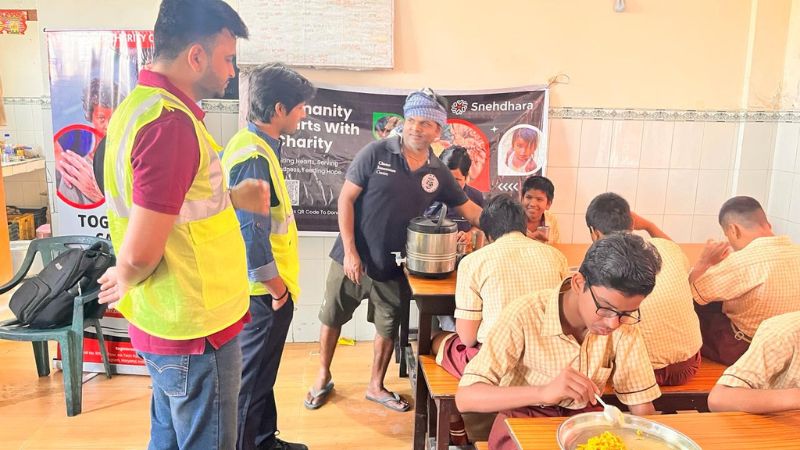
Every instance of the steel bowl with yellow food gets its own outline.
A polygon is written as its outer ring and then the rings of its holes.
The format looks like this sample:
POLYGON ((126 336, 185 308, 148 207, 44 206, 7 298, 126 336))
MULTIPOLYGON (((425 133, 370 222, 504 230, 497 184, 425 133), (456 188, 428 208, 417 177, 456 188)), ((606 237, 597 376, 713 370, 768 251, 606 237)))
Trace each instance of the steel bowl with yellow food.
POLYGON ((592 412, 575 415, 565 420, 559 427, 557 431, 557 441, 561 450, 701 450, 701 447, 687 436, 669 427, 652 420, 628 414, 624 414, 624 422, 620 425, 611 424, 605 417, 602 412, 592 412))

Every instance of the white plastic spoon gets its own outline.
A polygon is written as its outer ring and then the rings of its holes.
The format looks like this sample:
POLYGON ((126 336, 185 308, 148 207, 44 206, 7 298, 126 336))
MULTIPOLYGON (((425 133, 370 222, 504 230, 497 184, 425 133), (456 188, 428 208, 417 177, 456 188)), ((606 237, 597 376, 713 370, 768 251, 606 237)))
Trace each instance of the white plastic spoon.
POLYGON ((603 412, 605 417, 611 422, 620 426, 624 426, 624 418, 623 414, 620 409, 615 406, 605 403, 599 395, 595 393, 595 396, 599 403, 603 406, 604 410, 603 412))

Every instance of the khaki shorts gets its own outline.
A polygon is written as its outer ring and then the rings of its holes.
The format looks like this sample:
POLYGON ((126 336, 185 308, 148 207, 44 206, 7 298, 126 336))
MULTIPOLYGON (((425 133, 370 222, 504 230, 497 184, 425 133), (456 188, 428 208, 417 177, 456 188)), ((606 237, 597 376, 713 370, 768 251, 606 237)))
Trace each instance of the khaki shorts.
POLYGON ((339 328, 352 319, 353 313, 364 298, 368 299, 367 320, 375 325, 376 331, 382 337, 392 339, 396 338, 401 319, 400 315, 402 302, 410 302, 411 292, 407 279, 404 275, 387 281, 375 281, 363 274, 361 284, 357 285, 347 278, 343 270, 343 266, 336 261, 332 261, 328 273, 323 303, 320 309, 319 318, 322 323, 330 327, 339 328))

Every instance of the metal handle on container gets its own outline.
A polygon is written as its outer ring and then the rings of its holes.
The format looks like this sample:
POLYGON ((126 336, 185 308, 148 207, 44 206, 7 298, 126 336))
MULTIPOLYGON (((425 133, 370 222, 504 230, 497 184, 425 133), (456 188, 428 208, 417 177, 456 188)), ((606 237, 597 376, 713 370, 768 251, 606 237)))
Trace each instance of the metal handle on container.
POLYGON ((447 212, 447 205, 443 203, 442 202, 437 225, 436 232, 438 233, 440 230, 446 216, 447 212))

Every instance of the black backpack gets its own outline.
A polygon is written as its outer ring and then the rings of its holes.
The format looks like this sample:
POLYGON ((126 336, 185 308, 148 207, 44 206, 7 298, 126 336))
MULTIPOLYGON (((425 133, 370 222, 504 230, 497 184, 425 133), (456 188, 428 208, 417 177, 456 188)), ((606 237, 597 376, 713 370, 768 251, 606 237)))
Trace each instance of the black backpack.
MULTIPOLYGON (((115 258, 106 242, 97 242, 87 249, 72 248, 58 255, 37 275, 25 281, 11 297, 9 306, 20 324, 41 329, 54 328, 69 325, 72 321, 74 298, 97 287, 97 280, 107 269, 115 264, 115 258)), ((100 305, 96 300, 84 305, 84 318, 101 318, 107 305, 100 305)))

